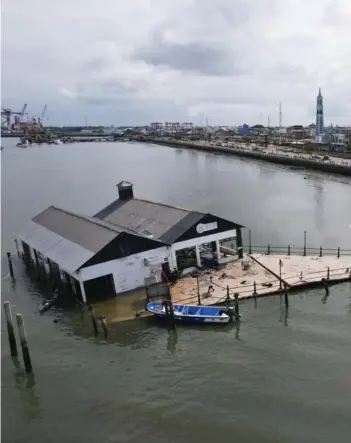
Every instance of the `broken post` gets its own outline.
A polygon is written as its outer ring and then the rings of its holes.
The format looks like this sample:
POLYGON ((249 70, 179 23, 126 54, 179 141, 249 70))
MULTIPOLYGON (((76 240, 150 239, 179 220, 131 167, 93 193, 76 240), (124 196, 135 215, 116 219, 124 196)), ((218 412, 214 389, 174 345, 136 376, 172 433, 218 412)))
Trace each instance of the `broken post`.
POLYGON ((322 257, 323 255, 322 245, 321 247, 320 245, 320 250, 319 257, 322 257))
POLYGON ((256 296, 257 294, 256 280, 255 282, 254 280, 253 287, 253 295, 256 296))
POLYGON ((328 266, 327 271, 327 280, 331 279, 330 278, 330 269, 328 266))
POLYGON ((337 258, 340 258, 340 247, 338 247, 337 250, 337 258))
POLYGON ((14 280, 15 280, 14 276, 14 272, 12 263, 11 254, 10 252, 7 252, 8 263, 10 275, 13 281, 14 280))
POLYGON ((11 354, 12 357, 17 357, 18 355, 16 341, 13 323, 12 315, 11 310, 11 306, 9 301, 5 301, 4 304, 4 308, 8 334, 9 342, 11 354))
POLYGON ((106 317, 102 315, 100 315, 100 320, 104 335, 104 338, 107 339, 108 335, 108 329, 106 317))
POLYGON ((229 286, 227 285, 226 291, 227 289, 226 297, 226 301, 229 302, 230 300, 230 295, 229 286))
POLYGON ((96 318, 95 318, 93 306, 90 305, 89 308, 90 313, 91 317, 92 325, 93 325, 94 335, 97 336, 98 334, 98 328, 96 318))
POLYGON ((22 351, 24 366, 25 366, 25 370, 28 374, 32 372, 32 366, 29 349, 25 328, 24 322, 22 314, 18 313, 17 312, 16 317, 16 318, 19 334, 22 351))

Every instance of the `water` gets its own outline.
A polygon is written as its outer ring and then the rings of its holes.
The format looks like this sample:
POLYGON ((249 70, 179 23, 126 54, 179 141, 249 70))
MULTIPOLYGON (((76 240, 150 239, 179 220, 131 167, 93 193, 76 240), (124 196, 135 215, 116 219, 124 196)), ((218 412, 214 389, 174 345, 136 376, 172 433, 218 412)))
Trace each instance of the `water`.
POLYGON ((222 328, 177 328, 177 333, 169 332, 150 319, 112 323, 108 343, 91 338, 91 326, 82 321, 78 312, 52 312, 40 317, 36 312, 40 297, 38 290, 24 275, 20 263, 15 263, 17 279, 15 288, 10 282, 4 253, 14 251, 13 236, 29 218, 51 204, 91 215, 116 197, 115 183, 123 179, 133 181, 138 196, 214 213, 251 227, 253 244, 302 245, 305 229, 309 246, 351 247, 351 180, 308 171, 294 171, 286 168, 217 155, 138 144, 104 143, 9 149, 14 140, 4 139, 2 154, 2 299, 12 301, 14 312, 23 312, 31 348, 35 377, 28 379, 9 357, 7 338, 2 322, 2 436, 4 442, 34 441, 39 442, 204 442, 217 440, 255 443, 348 442, 351 429, 350 367, 351 295, 350 283, 334 287, 326 304, 322 303, 323 290, 314 290, 291 296, 288 319, 277 296, 241 304, 243 320, 239 329, 235 325, 222 328))

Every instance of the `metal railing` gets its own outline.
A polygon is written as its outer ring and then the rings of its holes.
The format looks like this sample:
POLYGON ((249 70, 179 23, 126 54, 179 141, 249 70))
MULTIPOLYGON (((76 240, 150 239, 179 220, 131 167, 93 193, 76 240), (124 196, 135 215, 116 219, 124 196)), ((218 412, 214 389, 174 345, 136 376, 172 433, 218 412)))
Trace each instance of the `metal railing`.
POLYGON ((321 246, 318 248, 314 247, 300 246, 291 245, 283 246, 273 246, 269 244, 265 245, 253 245, 249 244, 243 246, 243 252, 250 254, 254 254, 256 253, 269 255, 274 254, 284 255, 291 256, 289 255, 304 256, 317 256, 321 257, 326 256, 334 256, 338 258, 342 256, 351 256, 351 249, 344 249, 340 247, 334 248, 324 248, 321 246))

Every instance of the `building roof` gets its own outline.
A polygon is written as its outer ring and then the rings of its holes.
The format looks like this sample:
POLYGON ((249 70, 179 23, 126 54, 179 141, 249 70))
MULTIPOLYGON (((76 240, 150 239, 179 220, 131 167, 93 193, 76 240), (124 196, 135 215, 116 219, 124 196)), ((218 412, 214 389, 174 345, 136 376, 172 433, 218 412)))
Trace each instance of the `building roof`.
POLYGON ((74 272, 90 259, 98 252, 123 232, 128 232, 128 230, 93 218, 81 215, 52 206, 51 206, 32 219, 25 228, 18 236, 21 240, 60 265, 60 267, 70 273, 74 272))
MULTIPOLYGON (((121 227, 124 227, 141 235, 149 237, 167 244, 171 244, 175 242, 186 232, 196 224, 200 222, 207 214, 199 212, 141 199, 132 198, 125 200, 117 199, 96 214, 95 213, 94 218, 107 221, 111 224, 115 224, 121 227)), ((242 226, 232 223, 238 227, 242 226)))

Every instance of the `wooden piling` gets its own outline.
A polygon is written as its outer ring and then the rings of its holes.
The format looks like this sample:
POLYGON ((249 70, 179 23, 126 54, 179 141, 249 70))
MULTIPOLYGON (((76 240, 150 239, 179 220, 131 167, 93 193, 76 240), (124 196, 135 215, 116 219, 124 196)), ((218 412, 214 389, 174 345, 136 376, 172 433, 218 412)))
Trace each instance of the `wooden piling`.
POLYGON ((270 255, 270 244, 268 244, 267 251, 267 255, 270 255))
POLYGON ((14 241, 15 242, 17 254, 20 259, 20 253, 18 245, 18 242, 16 238, 14 241))
POLYGON ((327 280, 331 279, 330 278, 330 269, 328 266, 327 271, 327 280))
POLYGON ((288 256, 292 255, 291 254, 291 245, 288 245, 288 256))
POLYGON ((201 305, 201 301, 200 288, 199 281, 199 277, 198 275, 196 276, 197 282, 197 293, 198 305, 201 305))
POLYGON ((337 258, 340 258, 340 247, 338 247, 337 250, 337 258))
POLYGON ((31 373, 32 371, 32 365, 30 356, 29 347, 26 335, 25 327, 23 318, 22 314, 18 313, 16 315, 16 320, 18 328, 21 346, 22 350, 23 360, 25 368, 26 373, 31 373))
POLYGON ((320 245, 320 250, 319 257, 322 257, 323 255, 322 245, 321 247, 320 245))
POLYGON ((17 347, 14 329, 12 315, 11 310, 11 306, 9 301, 5 301, 4 304, 5 317, 6 319, 7 327, 9 342, 11 355, 12 357, 16 357, 18 356, 17 347))
POLYGON ((321 280, 325 290, 325 297, 326 299, 329 295, 329 283, 327 279, 324 278, 321 280))
POLYGON ((175 328, 174 311, 173 304, 171 300, 168 301, 169 309, 169 314, 170 324, 172 328, 172 329, 176 329, 175 328))
POLYGON ((287 286, 288 285, 284 284, 284 296, 285 306, 287 310, 289 308, 289 304, 288 291, 287 286))
POLYGON ((8 263, 10 275, 13 281, 14 279, 15 281, 13 266, 11 257, 11 253, 9 252, 7 252, 8 263))
POLYGON ((256 296, 257 294, 256 280, 255 282, 254 280, 253 287, 253 295, 256 296))
POLYGON ((36 264, 39 269, 39 267, 40 265, 38 255, 36 250, 35 249, 33 250, 36 264))
POLYGON ((229 302, 230 300, 230 292, 228 284, 226 290, 227 291, 226 294, 226 301, 229 302))
POLYGON ((108 335, 108 329, 107 320, 105 316, 101 315, 100 316, 100 320, 104 335, 104 338, 107 339, 108 335))
POLYGON ((237 293, 235 293, 234 296, 235 303, 234 304, 234 311, 236 319, 239 320, 240 316, 239 309, 239 305, 238 298, 239 294, 237 293))
POLYGON ((251 229, 249 229, 249 254, 252 254, 252 250, 251 237, 251 229))
POLYGON ((95 318, 93 306, 90 305, 88 309, 89 309, 92 323, 94 332, 94 335, 97 336, 98 334, 98 328, 96 318, 95 318))

